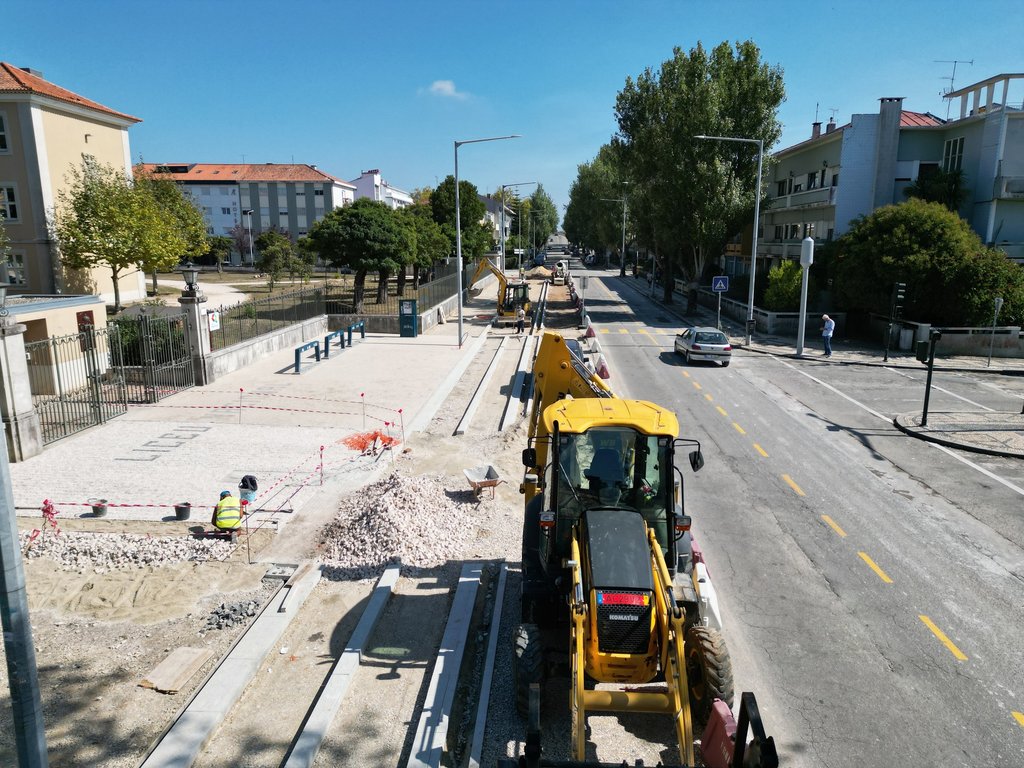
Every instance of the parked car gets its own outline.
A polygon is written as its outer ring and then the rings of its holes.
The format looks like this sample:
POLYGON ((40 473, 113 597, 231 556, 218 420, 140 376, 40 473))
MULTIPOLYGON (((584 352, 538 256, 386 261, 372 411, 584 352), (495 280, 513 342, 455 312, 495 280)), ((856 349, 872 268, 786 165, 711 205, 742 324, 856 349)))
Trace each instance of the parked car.
POLYGON ((675 336, 674 349, 675 353, 683 356, 687 364, 695 360, 708 360, 721 363, 723 367, 727 367, 731 361, 731 347, 728 337, 721 331, 712 327, 695 327, 686 329, 675 336))

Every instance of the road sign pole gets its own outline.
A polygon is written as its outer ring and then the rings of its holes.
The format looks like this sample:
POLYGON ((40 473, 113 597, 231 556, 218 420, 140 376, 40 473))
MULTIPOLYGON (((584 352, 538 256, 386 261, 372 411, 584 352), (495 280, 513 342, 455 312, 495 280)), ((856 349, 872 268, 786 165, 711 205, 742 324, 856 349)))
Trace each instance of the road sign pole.
POLYGON ((721 331, 721 301, 722 293, 718 291, 717 295, 718 299, 717 304, 717 316, 716 327, 721 331))

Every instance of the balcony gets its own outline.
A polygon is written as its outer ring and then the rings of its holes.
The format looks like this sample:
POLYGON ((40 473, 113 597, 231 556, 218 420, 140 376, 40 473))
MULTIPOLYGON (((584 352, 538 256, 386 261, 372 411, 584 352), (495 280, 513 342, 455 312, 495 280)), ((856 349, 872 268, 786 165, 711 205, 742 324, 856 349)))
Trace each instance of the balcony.
POLYGON ((771 198, 771 209, 775 211, 791 209, 802 209, 834 205, 835 191, 838 187, 826 187, 792 193, 788 195, 771 198))
POLYGON ((999 162, 997 174, 994 182, 993 195, 995 199, 1024 199, 1024 161, 1016 159, 1005 159, 999 162))

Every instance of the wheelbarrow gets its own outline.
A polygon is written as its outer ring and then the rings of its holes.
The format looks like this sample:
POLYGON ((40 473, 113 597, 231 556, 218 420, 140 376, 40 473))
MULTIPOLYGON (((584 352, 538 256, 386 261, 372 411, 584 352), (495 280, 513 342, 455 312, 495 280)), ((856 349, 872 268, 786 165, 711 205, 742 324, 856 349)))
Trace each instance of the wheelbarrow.
POLYGON ((483 488, 489 488, 491 491, 491 498, 495 498, 495 489, 498 484, 508 482, 501 479, 495 468, 491 465, 484 465, 468 469, 462 470, 478 499, 483 488))

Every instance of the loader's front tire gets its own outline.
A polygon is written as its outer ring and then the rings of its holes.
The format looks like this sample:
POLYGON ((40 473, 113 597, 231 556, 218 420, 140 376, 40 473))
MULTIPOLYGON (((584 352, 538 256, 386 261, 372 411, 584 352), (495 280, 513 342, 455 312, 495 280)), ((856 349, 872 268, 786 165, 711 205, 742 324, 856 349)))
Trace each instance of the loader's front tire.
POLYGON ((700 626, 693 626, 686 632, 686 662, 691 712, 695 720, 702 725, 708 721, 715 698, 720 699, 731 708, 733 704, 734 694, 733 676, 730 657, 723 638, 717 630, 700 626))
POLYGON ((525 623, 517 625, 514 635, 514 653, 513 666, 516 694, 516 707, 520 716, 525 719, 529 716, 530 685, 537 682, 543 690, 545 674, 542 639, 539 627, 534 624, 525 623))

